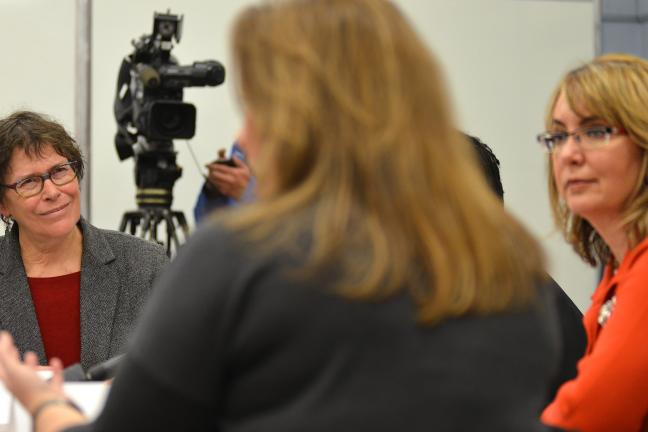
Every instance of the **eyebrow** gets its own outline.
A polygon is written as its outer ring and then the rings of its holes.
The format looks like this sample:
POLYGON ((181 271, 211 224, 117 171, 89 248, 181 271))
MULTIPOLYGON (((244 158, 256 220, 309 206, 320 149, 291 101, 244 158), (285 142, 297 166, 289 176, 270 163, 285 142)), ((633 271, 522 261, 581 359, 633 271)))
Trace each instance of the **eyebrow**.
MULTIPOLYGON (((589 124, 602 121, 602 120, 604 120, 597 116, 591 116, 583 118, 579 121, 579 126, 583 126, 589 124)), ((565 124, 561 121, 557 119, 552 119, 552 125, 560 126, 565 127, 565 124)))
POLYGON ((65 161, 52 165, 51 167, 44 172, 40 173, 40 174, 32 172, 32 173, 24 175, 25 176, 20 176, 12 183, 17 183, 23 180, 34 177, 39 177, 46 173, 48 173, 53 169, 59 166, 69 163, 69 162, 70 161, 66 160, 65 161))

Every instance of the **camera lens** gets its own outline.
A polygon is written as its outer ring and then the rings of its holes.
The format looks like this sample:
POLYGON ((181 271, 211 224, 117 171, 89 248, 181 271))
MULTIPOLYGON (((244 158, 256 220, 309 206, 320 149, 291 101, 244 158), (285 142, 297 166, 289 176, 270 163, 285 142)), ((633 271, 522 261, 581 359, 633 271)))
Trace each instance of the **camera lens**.
POLYGON ((166 110, 160 113, 160 118, 158 119, 160 128, 170 132, 176 131, 182 124, 182 118, 179 112, 172 110, 166 110))
POLYGON ((170 139, 183 138, 185 139, 193 137, 195 130, 196 110, 194 105, 186 103, 174 101, 158 101, 151 104, 147 117, 148 119, 148 137, 151 139, 170 139))

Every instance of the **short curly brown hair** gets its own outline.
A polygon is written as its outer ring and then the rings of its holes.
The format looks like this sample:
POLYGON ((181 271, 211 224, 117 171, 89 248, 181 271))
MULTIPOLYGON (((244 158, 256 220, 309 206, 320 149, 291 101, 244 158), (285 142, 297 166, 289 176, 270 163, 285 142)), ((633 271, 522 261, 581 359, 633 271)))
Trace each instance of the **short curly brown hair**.
MULTIPOLYGON (((76 142, 61 124, 43 115, 28 111, 17 111, 0 121, 0 182, 4 183, 9 170, 12 156, 15 150, 19 149, 23 151, 29 156, 40 156, 48 145, 51 145, 55 152, 71 161, 79 161, 77 168, 77 175, 80 180, 83 176, 84 170, 84 160, 76 142)), ((7 188, 0 188, 0 203, 3 199, 7 188)))

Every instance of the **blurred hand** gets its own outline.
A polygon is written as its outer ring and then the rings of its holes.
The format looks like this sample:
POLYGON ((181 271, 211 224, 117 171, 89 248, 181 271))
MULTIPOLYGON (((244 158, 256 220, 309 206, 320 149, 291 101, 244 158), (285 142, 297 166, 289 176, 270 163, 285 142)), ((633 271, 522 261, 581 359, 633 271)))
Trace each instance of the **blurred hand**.
POLYGON ((237 200, 241 199, 246 188, 250 180, 251 175, 250 168, 241 160, 234 156, 233 160, 236 165, 235 167, 231 167, 224 164, 214 163, 206 165, 208 172, 207 180, 214 186, 224 195, 237 200))
POLYGON ((53 377, 49 382, 40 378, 36 372, 39 366, 36 354, 32 352, 25 353, 24 362, 20 360, 19 353, 13 342, 12 338, 8 332, 2 331, 0 335, 0 378, 8 389, 22 404, 31 415, 40 402, 54 398, 65 399, 63 391, 63 379, 62 364, 60 360, 56 358, 51 361, 50 365, 53 372, 53 377))

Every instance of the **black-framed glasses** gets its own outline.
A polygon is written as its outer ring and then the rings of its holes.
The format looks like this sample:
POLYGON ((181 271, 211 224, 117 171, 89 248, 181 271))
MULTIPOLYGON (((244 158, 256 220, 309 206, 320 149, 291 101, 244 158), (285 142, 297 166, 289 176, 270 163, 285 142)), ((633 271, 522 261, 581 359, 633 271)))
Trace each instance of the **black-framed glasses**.
POLYGON ((576 142, 580 145, 582 149, 586 150, 602 146, 608 143, 612 135, 621 135, 626 133, 625 129, 608 126, 589 126, 577 129, 571 132, 564 131, 548 132, 544 132, 537 135, 537 140, 548 153, 554 153, 560 150, 568 140, 570 136, 573 136, 576 142))
POLYGON ((77 177, 77 172, 79 161, 71 161, 66 163, 54 166, 45 174, 30 176, 8 185, 0 184, 0 187, 3 187, 15 190, 17 194, 24 198, 28 198, 39 194, 43 189, 45 180, 50 179, 52 183, 58 186, 62 186, 71 182, 77 177))

